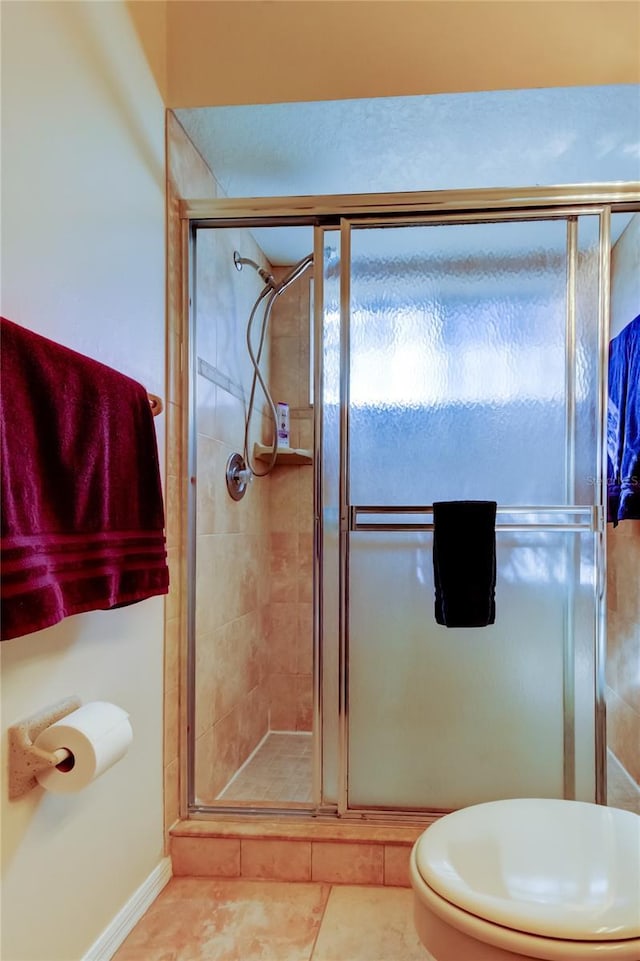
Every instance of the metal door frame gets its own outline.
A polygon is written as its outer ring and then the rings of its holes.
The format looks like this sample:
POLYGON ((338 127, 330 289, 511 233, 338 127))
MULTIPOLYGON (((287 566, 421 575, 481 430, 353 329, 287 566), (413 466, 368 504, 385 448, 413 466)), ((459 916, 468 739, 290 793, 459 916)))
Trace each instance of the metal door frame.
MULTIPOLYGON (((385 817, 397 809, 381 806, 351 806, 349 800, 349 673, 350 615, 349 592, 350 535, 353 531, 376 530, 433 530, 433 523, 365 523, 358 521, 359 514, 432 514, 432 504, 419 507, 357 506, 350 503, 350 398, 351 228, 404 227, 561 220, 567 223, 566 259, 565 384, 565 472, 568 502, 566 506, 498 506, 497 515, 562 513, 577 516, 574 524, 546 522, 523 525, 496 522, 496 530, 592 532, 595 538, 594 633, 595 802, 606 804, 606 730, 605 685, 606 635, 606 532, 603 506, 606 502, 606 481, 603 462, 604 440, 606 436, 607 352, 609 336, 610 244, 610 205, 534 210, 423 216, 374 218, 344 217, 340 220, 341 244, 341 365, 339 513, 340 535, 339 566, 339 762, 337 814, 342 817, 385 817), (598 483, 595 493, 595 505, 577 505, 572 502, 575 484, 574 453, 575 427, 575 352, 577 229, 578 217, 589 215, 599 217, 598 252, 598 373, 596 458, 598 483)), ((563 797, 575 799, 575 699, 572 596, 566 605, 563 651, 563 797)), ((410 818, 448 813, 428 806, 424 809, 402 810, 402 815, 410 818)))
MULTIPOLYGON (((603 438, 606 434, 607 362, 609 322, 610 212, 640 212, 640 182, 612 183, 519 188, 291 197, 188 199, 180 201, 183 336, 182 355, 190 358, 194 349, 194 240, 197 227, 235 227, 303 225, 316 226, 314 244, 315 262, 322 262, 322 227, 337 230, 342 219, 388 224, 401 217, 402 222, 464 223, 508 220, 565 218, 597 213, 601 220, 600 251, 599 329, 600 407, 599 427, 597 497, 604 505, 607 485, 603 472, 603 438)), ((314 411, 314 511, 316 532, 314 550, 314 810, 307 812, 359 817, 387 818, 399 822, 413 819, 407 812, 348 811, 344 802, 326 803, 322 796, 322 733, 324 712, 322 686, 322 486, 322 426, 321 405, 316 403, 314 411)), ((606 655, 606 528, 599 519, 597 541, 599 621, 595 652, 595 722, 597 803, 606 803, 605 659, 606 655)), ((193 733, 195 659, 193 621, 195 598, 195 490, 189 483, 184 507, 188 520, 186 551, 188 593, 182 616, 185 639, 181 731, 193 733)), ((224 809, 199 807, 194 804, 194 746, 187 734, 181 737, 180 770, 181 816, 217 817, 224 809)), ((320 274, 315 283, 315 334, 314 395, 322 397, 322 329, 323 287, 320 274)), ((188 414, 187 436, 190 449, 189 475, 195 478, 194 413, 191 378, 183 377, 183 402, 188 414)), ((234 813, 267 815, 268 809, 227 808, 234 813)), ((343 689, 338 722, 344 724, 347 705, 343 689)), ((346 763, 346 744, 340 736, 339 757, 346 763)), ((274 813, 301 814, 299 810, 274 809, 274 813)), ((339 640, 341 659, 344 651, 342 635, 339 640)), ((343 670, 341 689, 347 677, 343 670)))

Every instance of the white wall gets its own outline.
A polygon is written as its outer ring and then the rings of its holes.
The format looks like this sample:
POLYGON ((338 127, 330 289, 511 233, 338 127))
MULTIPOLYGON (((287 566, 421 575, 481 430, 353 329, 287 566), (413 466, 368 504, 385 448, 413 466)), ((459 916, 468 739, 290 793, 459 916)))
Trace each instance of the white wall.
MULTIPOLYGON (((164 263, 164 108, 124 2, 57 2, 2 3, 2 313, 17 322, 117 368, 144 383, 150 391, 164 395, 165 268, 164 263)), ((67 798, 47 795, 39 788, 17 802, 7 800, 6 761, 2 771, 2 958, 6 961, 74 961, 82 956, 163 857, 162 762, 162 671, 164 600, 156 597, 124 609, 74 616, 49 629, 1 644, 3 753, 6 759, 6 728, 11 723, 70 694, 113 701, 130 712, 135 741, 126 757, 81 794, 67 798)), ((161 463, 164 459, 163 416, 157 419, 161 463)))

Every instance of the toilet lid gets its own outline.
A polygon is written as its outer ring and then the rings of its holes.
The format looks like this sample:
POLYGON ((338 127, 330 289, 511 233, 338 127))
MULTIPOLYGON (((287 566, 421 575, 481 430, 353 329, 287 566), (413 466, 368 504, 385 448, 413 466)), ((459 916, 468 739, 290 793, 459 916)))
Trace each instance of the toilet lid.
POLYGON ((577 801, 542 799, 511 799, 472 806, 446 815, 430 827, 417 842, 415 851, 417 869, 429 887, 451 903, 483 919, 526 933, 571 940, 610 940, 640 937, 640 817, 630 812, 577 801))

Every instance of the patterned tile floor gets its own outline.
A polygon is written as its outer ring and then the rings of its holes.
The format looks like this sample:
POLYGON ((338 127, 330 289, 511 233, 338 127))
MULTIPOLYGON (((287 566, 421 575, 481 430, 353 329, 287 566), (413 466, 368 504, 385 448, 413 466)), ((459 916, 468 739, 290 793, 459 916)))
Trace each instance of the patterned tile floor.
POLYGON ((238 801, 312 803, 312 756, 311 751, 312 735, 308 733, 272 733, 267 736, 256 752, 220 794, 218 800, 238 801))
POLYGON ((418 940, 412 917, 412 891, 403 888, 262 881, 173 878, 162 892, 113 957, 113 961, 428 961, 429 956, 418 940))
POLYGON ((625 809, 640 815, 640 788, 632 779, 613 754, 609 750, 607 764, 607 802, 608 806, 625 809))

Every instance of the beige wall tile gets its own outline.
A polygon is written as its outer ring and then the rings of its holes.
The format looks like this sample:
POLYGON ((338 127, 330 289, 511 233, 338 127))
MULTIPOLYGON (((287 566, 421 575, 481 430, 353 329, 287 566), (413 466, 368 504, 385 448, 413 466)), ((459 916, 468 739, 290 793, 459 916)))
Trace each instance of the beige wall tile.
POLYGON ((165 766, 178 759, 179 750, 179 689, 176 687, 164 690, 164 762, 165 766))
MULTIPOLYGON (((298 421, 299 427, 299 447, 313 450, 314 442, 313 408, 309 408, 309 413, 298 421)), ((312 476, 313 472, 311 467, 311 469, 300 470, 303 476, 307 474, 312 476)))
POLYGON ((246 679, 244 651, 248 643, 244 636, 245 629, 252 629, 246 626, 246 617, 227 623, 208 635, 199 635, 196 640, 196 736, 228 714, 239 703, 246 692, 246 679))
POLYGON ((271 598, 272 602, 295 602, 298 598, 298 535, 294 533, 272 533, 270 537, 270 560, 271 598))
MULTIPOLYGON (((258 537, 254 548, 255 552, 255 557, 254 559, 257 569, 260 573, 258 580, 258 603, 260 608, 263 609, 270 604, 272 597, 272 586, 270 573, 271 553, 270 536, 267 532, 258 537)), ((267 634, 262 634, 265 639, 267 634)), ((269 622, 265 619, 265 623, 269 622)))
POLYGON ((287 602, 273 602, 270 606, 269 647, 269 665, 270 673, 277 674, 293 674, 297 672, 298 605, 293 601, 287 602))
MULTIPOLYGON (((300 447, 300 439, 299 422, 293 413, 290 420, 290 438, 289 447, 296 449, 300 447)), ((297 466, 295 470, 297 474, 298 468, 297 466)))
POLYGON ((298 336, 284 336, 273 339, 271 347, 271 392, 275 403, 280 402, 288 403, 291 408, 300 406, 300 379, 298 357, 299 353, 298 336))
POLYGON ((297 603, 298 633, 297 635, 296 674, 313 674, 313 608, 312 603, 297 603))
MULTIPOLYGON (((300 308, 299 293, 300 281, 295 281, 275 303, 272 313, 272 334, 273 338, 285 336, 293 337, 299 335, 299 316, 300 308)), ((276 268, 272 272, 277 281, 282 280, 288 271, 288 268, 276 268)))
MULTIPOLYGON (((640 716, 640 620, 636 630, 629 630, 625 642, 621 648, 618 660, 617 681, 617 691, 620 697, 636 714, 640 716)), ((640 752, 640 736, 638 742, 640 752)), ((639 581, 640 579, 640 567, 639 569, 639 581)))
POLYGON ((311 674, 296 675, 295 682, 296 706, 296 725, 295 729, 298 731, 311 731, 313 727, 313 679, 311 674))
POLYGON ((171 842, 171 855, 174 876, 211 877, 238 877, 240 873, 240 839, 196 838, 172 837, 171 842))
POLYGON ((179 761, 176 759, 166 766, 164 770, 164 817, 165 831, 166 833, 179 817, 179 761))
POLYGON ((616 692, 609 688, 607 692, 607 735, 610 748, 631 777, 640 785, 640 716, 633 710, 618 696, 616 692))
POLYGON ((239 713, 239 762, 243 764, 259 744, 267 733, 269 728, 269 695, 266 682, 258 685, 248 692, 244 698, 239 713))
POLYGON ((239 625, 241 633, 239 646, 242 653, 242 666, 241 671, 245 694, 256 687, 264 683, 266 679, 266 671, 265 667, 267 635, 261 608, 257 608, 241 618, 239 625))
MULTIPOLYGON (((235 450, 242 452, 244 438, 245 420, 245 405, 239 398, 218 387, 216 394, 215 419, 214 436, 221 442, 235 450)), ((258 423, 260 418, 255 418, 258 423)))
POLYGON ((258 539, 252 535, 237 533, 217 533, 210 535, 200 535, 197 540, 196 634, 207 633, 257 608, 258 604, 258 563, 256 547, 258 539))
POLYGON ((214 782, 214 756, 215 750, 213 725, 195 739, 195 762, 194 781, 195 797, 197 802, 206 804, 214 801, 220 790, 214 782))
MULTIPOLYGON (((196 740, 216 722, 225 712, 220 713, 216 696, 216 661, 218 645, 217 640, 217 630, 206 634, 201 634, 196 637, 195 646, 195 736, 196 740)), ((227 705, 228 711, 232 705, 227 705)))
POLYGON ((299 469, 285 466, 275 468, 270 479, 269 523, 271 532, 296 532, 298 528, 298 477, 299 469))
POLYGON ((260 568, 261 546, 261 536, 255 533, 240 535, 229 535, 234 539, 232 556, 240 571, 239 607, 236 617, 256 610, 260 604, 259 581, 266 576, 266 568, 260 568))
POLYGON ((384 885, 410 887, 409 868, 409 864, 411 848, 407 846, 384 845, 384 885))
POLYGON ((277 731, 294 731, 296 727, 297 708, 295 684, 295 675, 273 674, 270 677, 270 729, 277 731))
POLYGON ((301 603, 312 603, 313 599, 313 535, 309 533, 300 533, 298 536, 298 601, 301 603))
POLYGON ((196 381, 196 411, 197 433, 217 439, 216 424, 216 408, 218 393, 218 389, 216 385, 206 378, 202 376, 197 376, 196 381))
POLYGON ((312 880, 351 884, 383 884, 384 874, 384 845, 324 842, 312 842, 312 880))
POLYGON ((214 794, 217 796, 224 788, 236 772, 241 764, 239 731, 240 727, 240 710, 235 706, 228 714, 215 723, 212 730, 212 782, 214 794))
POLYGON ((199 434, 197 440, 197 533, 238 533, 246 530, 245 519, 248 501, 234 501, 229 495, 226 485, 226 467, 229 457, 233 452, 231 448, 212 438, 199 434))
POLYGON ((310 343, 308 333, 308 319, 305 320, 306 328, 304 331, 304 336, 300 335, 298 347, 298 356, 297 360, 299 373, 298 390, 298 402, 297 406, 301 407, 308 404, 310 396, 309 390, 310 376, 310 343))
POLYGON ((218 593, 223 594, 230 588, 228 575, 222 566, 222 548, 220 537, 215 534, 198 536, 196 544, 197 561, 196 580, 195 629, 196 635, 210 634, 219 626, 225 622, 225 616, 217 611, 215 600, 211 586, 212 579, 218 587, 218 593))
MULTIPOLYGON (((296 472, 298 481, 298 524, 297 528, 299 533, 313 533, 314 529, 313 474, 313 469, 310 465, 299 467, 296 472)), ((307 447, 310 445, 300 444, 301 447, 307 447)))
POLYGON ((241 873, 243 877, 275 880, 306 881, 311 880, 311 843, 306 841, 254 840, 241 840, 241 873))
POLYGON ((180 619, 175 617, 170 619, 166 617, 165 624, 165 652, 164 685, 166 690, 173 690, 179 686, 180 628, 180 619))
POLYGON ((607 693, 608 710, 607 723, 608 745, 636 783, 640 782, 640 678, 637 667, 640 662, 640 593, 638 589, 638 571, 640 567, 640 521, 622 521, 616 528, 608 527, 607 537, 608 587, 608 643, 606 673, 609 689, 607 693))

